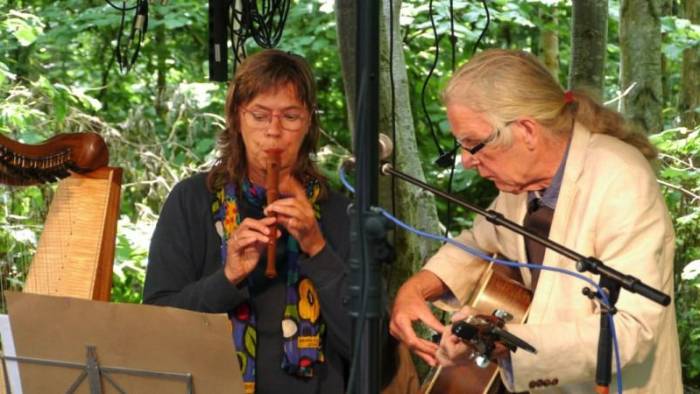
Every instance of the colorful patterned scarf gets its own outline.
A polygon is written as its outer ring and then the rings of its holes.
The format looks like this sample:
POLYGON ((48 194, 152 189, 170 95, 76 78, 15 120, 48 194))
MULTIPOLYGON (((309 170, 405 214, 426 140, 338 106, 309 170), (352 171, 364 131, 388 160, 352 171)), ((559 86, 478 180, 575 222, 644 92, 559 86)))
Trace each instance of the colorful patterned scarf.
MULTIPOLYGON (((311 378, 313 374, 313 365, 324 361, 321 339, 325 331, 325 325, 320 317, 320 307, 317 292, 311 280, 300 276, 298 263, 299 249, 298 241, 285 232, 281 238, 281 242, 286 245, 286 266, 287 274, 286 305, 281 323, 284 340, 282 367, 289 374, 303 378, 311 378)), ((255 372, 257 336, 255 312, 250 304, 245 301, 228 314, 233 327, 233 339, 236 347, 238 360, 243 376, 246 394, 253 394, 255 390, 255 372)), ((229 184, 217 192, 217 197, 212 206, 212 210, 217 230, 222 238, 221 251, 223 265, 227 260, 227 240, 242 220, 237 203, 235 184, 229 184)), ((246 178, 242 184, 242 195, 255 207, 262 210, 266 202, 265 189, 251 184, 246 178)), ((314 180, 306 185, 307 196, 313 205, 318 219, 320 215, 320 210, 316 201, 320 191, 320 184, 314 180)), ((252 287, 252 282, 248 280, 248 285, 252 287)))

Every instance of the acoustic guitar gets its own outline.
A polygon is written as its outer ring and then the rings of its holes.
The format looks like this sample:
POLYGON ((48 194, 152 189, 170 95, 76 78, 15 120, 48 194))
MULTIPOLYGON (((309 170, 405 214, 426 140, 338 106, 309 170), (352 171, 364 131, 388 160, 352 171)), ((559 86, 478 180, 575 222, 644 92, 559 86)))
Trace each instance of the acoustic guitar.
MULTIPOLYGON (((474 293, 467 304, 481 313, 490 315, 496 308, 510 313, 513 317, 511 322, 518 323, 523 323, 526 319, 529 306, 532 299, 532 291, 516 280, 515 271, 511 268, 491 263, 489 267, 481 278, 474 293)), ((426 378, 421 388, 421 393, 428 394, 489 394, 497 391, 499 385, 493 384, 497 381, 498 368, 496 363, 491 363, 485 368, 480 368, 474 362, 464 366, 438 367, 433 368, 426 378)))

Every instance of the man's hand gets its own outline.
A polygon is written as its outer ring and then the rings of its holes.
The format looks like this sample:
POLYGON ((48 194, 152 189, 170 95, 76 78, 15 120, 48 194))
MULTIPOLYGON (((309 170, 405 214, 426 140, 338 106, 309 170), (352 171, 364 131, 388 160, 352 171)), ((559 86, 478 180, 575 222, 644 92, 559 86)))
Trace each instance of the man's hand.
POLYGON ((389 329, 392 335, 407 345, 409 349, 425 360, 430 366, 435 366, 437 362, 435 356, 438 349, 438 345, 430 341, 418 337, 413 328, 413 323, 417 321, 421 322, 437 332, 444 332, 444 326, 433 315, 427 304, 427 300, 431 299, 445 291, 445 286, 435 275, 427 271, 421 271, 408 280, 399 290, 396 296, 392 310, 392 316, 389 329))
MULTIPOLYGON (((472 345, 453 334, 452 333, 452 324, 444 328, 439 348, 436 355, 438 363, 443 366, 468 365, 473 359, 475 350, 472 345)), ((509 358, 509 349, 499 342, 496 342, 490 356, 492 361, 497 361, 501 358, 509 358)), ((454 314, 451 319, 452 323, 464 320, 468 317, 479 314, 475 309, 469 306, 465 306, 459 311, 454 314)))

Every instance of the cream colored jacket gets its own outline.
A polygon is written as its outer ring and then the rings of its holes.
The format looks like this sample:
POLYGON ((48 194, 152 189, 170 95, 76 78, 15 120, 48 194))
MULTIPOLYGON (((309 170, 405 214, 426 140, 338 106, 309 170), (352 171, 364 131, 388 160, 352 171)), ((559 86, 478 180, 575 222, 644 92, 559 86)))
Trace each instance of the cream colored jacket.
MULTIPOLYGON (((593 256, 615 269, 638 278, 651 287, 673 296, 674 234, 669 216, 650 165, 636 149, 612 137, 591 133, 577 123, 571 143, 559 196, 549 237, 585 256, 593 256)), ((530 310, 527 325, 508 325, 509 330, 534 346, 538 352, 534 355, 521 350, 511 354, 514 391, 540 390, 553 393, 593 393, 599 325, 599 309, 595 303, 580 293, 586 282, 551 271, 542 271, 530 310)), ((680 356, 674 306, 663 307, 641 296, 622 289, 617 305, 618 311, 614 319, 620 350, 624 393, 682 393, 680 356)), ((461 304, 466 302, 486 264, 448 243, 423 268, 437 274, 461 304)), ((460 234, 456 239, 490 253, 500 253, 522 262, 526 261, 524 238, 503 227, 496 227, 479 216, 471 230, 460 234)), ((518 195, 500 193, 490 208, 521 224, 526 211, 526 192, 518 195)), ((575 263, 547 249, 543 265, 575 270, 575 263)), ((530 283, 529 269, 520 269, 526 285, 530 283)), ((614 373, 610 392, 618 392, 614 373)), ((597 283, 599 277, 585 273, 597 283)))

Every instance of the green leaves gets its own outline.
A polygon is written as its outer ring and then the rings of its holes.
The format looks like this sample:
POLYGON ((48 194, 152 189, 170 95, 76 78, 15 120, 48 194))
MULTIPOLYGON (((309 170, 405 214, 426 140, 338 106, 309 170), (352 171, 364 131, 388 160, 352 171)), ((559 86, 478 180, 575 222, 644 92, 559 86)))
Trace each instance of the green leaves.
POLYGON ((700 169, 697 165, 700 154, 700 125, 693 129, 688 129, 681 127, 665 130, 650 137, 651 141, 659 148, 660 156, 659 181, 672 217, 676 234, 676 306, 679 336, 683 353, 683 371, 685 383, 691 385, 700 377, 700 236, 700 169))
POLYGON ((10 10, 6 18, 2 23, 3 29, 10 33, 18 42, 20 46, 26 47, 34 43, 43 32, 44 25, 40 18, 31 14, 14 10, 10 10))

